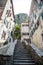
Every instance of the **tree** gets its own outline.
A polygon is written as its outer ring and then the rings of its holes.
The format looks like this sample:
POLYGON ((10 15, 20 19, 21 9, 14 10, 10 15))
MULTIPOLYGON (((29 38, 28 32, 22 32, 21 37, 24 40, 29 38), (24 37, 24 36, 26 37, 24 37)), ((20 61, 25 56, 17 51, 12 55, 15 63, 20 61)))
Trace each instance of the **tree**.
POLYGON ((17 39, 21 39, 21 37, 20 26, 19 24, 15 24, 14 29, 14 38, 17 39))

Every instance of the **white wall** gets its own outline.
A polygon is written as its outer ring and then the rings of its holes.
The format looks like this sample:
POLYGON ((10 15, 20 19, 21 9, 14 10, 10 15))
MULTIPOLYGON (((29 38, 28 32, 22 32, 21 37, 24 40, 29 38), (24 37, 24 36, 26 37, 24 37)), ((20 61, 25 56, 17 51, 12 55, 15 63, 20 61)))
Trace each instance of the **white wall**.
POLYGON ((7 10, 10 10, 11 4, 10 0, 7 0, 7 2, 3 13, 2 18, 3 19, 5 19, 7 10))
POLYGON ((42 35, 42 30, 40 26, 39 27, 34 34, 31 39, 32 43, 33 43, 39 48, 42 50, 43 50, 43 43, 41 33, 42 35))
POLYGON ((27 26, 22 26, 21 29, 21 33, 28 33, 29 31, 29 27, 27 26))
POLYGON ((29 26, 25 26, 26 25, 28 25, 28 23, 22 23, 21 26, 21 40, 25 39, 29 39, 29 35, 25 34, 27 35, 23 35, 23 33, 29 33, 29 26), (24 25, 24 26, 23 26, 23 25, 24 25))
MULTIPOLYGON (((11 7, 12 7, 10 0, 7 0, 6 4, 2 15, 2 22, 1 25, 2 25, 2 27, 0 27, 0 32, 1 32, 1 34, 0 37, 2 36, 3 31, 5 31, 7 33, 6 35, 7 35, 7 38, 8 38, 8 37, 14 26, 14 23, 13 20, 15 19, 13 18, 13 12, 12 12, 12 8, 11 7), (6 17, 6 12, 7 12, 7 10, 11 10, 11 16, 10 17, 8 16, 8 17, 6 17), (8 28, 6 24, 8 23, 8 28), (4 19, 5 19, 5 23, 4 23, 4 19), (5 17, 6 17, 6 20, 5 17), (13 19, 11 20, 11 19, 13 19), (8 30, 6 31, 6 30, 8 30), (11 9, 10 8, 11 8, 11 9), (2 24, 3 24, 3 25, 2 24)), ((4 39, 4 37, 0 38, 0 40, 4 40, 2 42, 0 41, 0 43, 2 43, 1 45, 3 45, 5 42, 4 41, 8 40, 6 38, 4 39)), ((6 37, 6 36, 5 37, 6 37)))

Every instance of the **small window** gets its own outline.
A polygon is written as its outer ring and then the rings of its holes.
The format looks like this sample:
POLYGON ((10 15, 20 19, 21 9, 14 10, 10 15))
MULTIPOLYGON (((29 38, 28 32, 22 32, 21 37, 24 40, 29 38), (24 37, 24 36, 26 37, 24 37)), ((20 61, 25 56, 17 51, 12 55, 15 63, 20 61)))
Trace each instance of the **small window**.
POLYGON ((37 30, 38 27, 36 23, 35 27, 37 30))
POLYGON ((39 26, 39 21, 37 21, 37 26, 39 26))
POLYGON ((22 33, 22 35, 29 35, 29 33, 22 33))
POLYGON ((32 20, 33 25, 34 24, 34 20, 32 20))
POLYGON ((11 20, 12 22, 12 17, 11 20))
POLYGON ((43 12, 41 13, 42 19, 43 21, 43 12))
POLYGON ((6 14, 8 16, 6 17, 11 17, 11 10, 7 10, 6 14))
POLYGON ((42 42, 43 40, 43 33, 41 34, 42 38, 42 42))
POLYGON ((33 21, 31 24, 31 28, 33 25, 33 21))
POLYGON ((36 12, 34 15, 35 20, 37 17, 36 12))
POLYGON ((29 29, 31 29, 31 26, 29 26, 29 29))
POLYGON ((31 32, 31 37, 33 34, 33 29, 31 32))
POLYGON ((39 9, 41 9, 42 5, 43 5, 41 1, 38 5, 39 9))
POLYGON ((35 32, 35 28, 33 28, 34 33, 35 32))

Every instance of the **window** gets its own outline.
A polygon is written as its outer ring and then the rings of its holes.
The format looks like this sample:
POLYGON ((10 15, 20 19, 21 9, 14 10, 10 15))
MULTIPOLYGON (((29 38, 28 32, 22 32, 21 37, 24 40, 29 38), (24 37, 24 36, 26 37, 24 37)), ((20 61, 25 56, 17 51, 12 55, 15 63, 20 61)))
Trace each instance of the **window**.
POLYGON ((42 42, 43 40, 43 33, 41 34, 42 38, 42 42))
POLYGON ((36 12, 34 15, 35 20, 37 17, 36 12))
POLYGON ((11 17, 11 10, 7 10, 6 14, 8 16, 6 17, 11 17))
POLYGON ((39 26, 39 21, 37 21, 37 26, 39 26))
POLYGON ((29 33, 22 33, 22 35, 29 35, 29 33))
POLYGON ((33 34, 33 29, 32 31, 32 36, 33 34))
POLYGON ((29 24, 24 24, 26 25, 21 25, 24 26, 29 26, 29 24))
POLYGON ((34 33, 34 28, 32 32, 33 32, 32 36, 34 33))
POLYGON ((38 5, 39 9, 41 9, 42 5, 43 5, 41 1, 38 5))
POLYGON ((34 33, 35 32, 35 28, 33 28, 34 33))
POLYGON ((31 36, 32 36, 34 32, 33 33, 33 29, 31 32, 31 36))
POLYGON ((29 29, 31 29, 31 26, 29 26, 29 29))
POLYGON ((36 30, 38 27, 36 23, 35 28, 36 30))
POLYGON ((43 21, 43 12, 41 13, 42 19, 43 21))
POLYGON ((39 25, 39 21, 38 20, 35 26, 35 29, 37 29, 39 25))
POLYGON ((32 20, 33 25, 34 24, 34 20, 32 20))
POLYGON ((33 26, 33 22, 32 20, 31 27, 33 26))
POLYGON ((31 24, 31 28, 33 25, 34 24, 31 24))

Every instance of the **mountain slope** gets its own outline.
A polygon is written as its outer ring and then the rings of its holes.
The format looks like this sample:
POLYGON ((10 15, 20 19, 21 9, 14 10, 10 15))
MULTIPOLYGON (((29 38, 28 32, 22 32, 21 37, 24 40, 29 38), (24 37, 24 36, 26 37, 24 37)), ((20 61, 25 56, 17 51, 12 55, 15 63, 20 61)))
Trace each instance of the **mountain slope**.
POLYGON ((28 21, 28 15, 24 13, 20 13, 20 14, 15 15, 15 22, 19 24, 22 24, 20 23, 24 22, 28 21))

